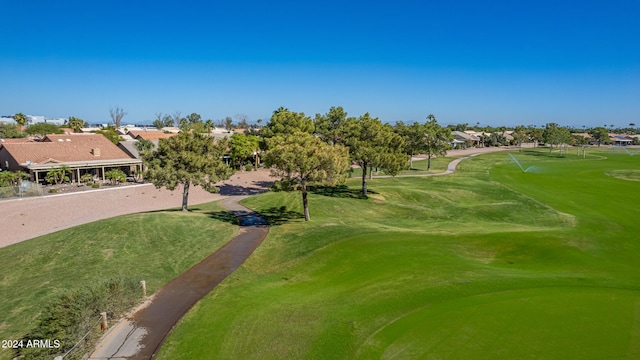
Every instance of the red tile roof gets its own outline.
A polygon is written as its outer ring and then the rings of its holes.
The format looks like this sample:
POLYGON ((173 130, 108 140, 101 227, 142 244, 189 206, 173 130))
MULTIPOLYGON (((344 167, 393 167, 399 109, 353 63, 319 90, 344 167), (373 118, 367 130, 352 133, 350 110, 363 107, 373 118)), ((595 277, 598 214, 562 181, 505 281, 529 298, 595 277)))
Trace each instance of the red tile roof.
POLYGON ((136 139, 155 140, 169 138, 173 136, 177 135, 177 133, 166 133, 162 131, 158 130, 132 130, 128 132, 132 138, 136 139))
POLYGON ((7 143, 3 144, 4 147, 15 160, 20 164, 24 164, 28 161, 32 163, 60 163, 80 161, 131 159, 131 157, 101 134, 63 134, 61 135, 47 135, 41 142, 21 143, 7 143))

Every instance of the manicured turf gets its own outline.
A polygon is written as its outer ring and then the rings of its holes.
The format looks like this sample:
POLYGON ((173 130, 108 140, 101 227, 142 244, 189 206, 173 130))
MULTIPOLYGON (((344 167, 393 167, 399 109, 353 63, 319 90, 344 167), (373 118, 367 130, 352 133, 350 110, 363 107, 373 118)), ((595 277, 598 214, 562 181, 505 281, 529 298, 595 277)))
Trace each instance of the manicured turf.
MULTIPOLYGON (((179 211, 164 211, 121 216, 72 228, 0 249, 0 339, 19 339, 35 325, 35 321, 45 305, 58 293, 69 288, 91 285, 96 279, 106 279, 116 276, 131 277, 146 281, 148 294, 154 292, 176 276, 213 252, 232 237, 237 229, 235 225, 217 219, 222 208, 216 203, 191 207, 192 213, 183 213, 179 211)), ((1 349, 0 359, 11 359, 11 350, 1 349)))
MULTIPOLYGON (((428 161, 426 160, 414 160, 411 169, 405 170, 400 171, 399 175, 414 175, 434 173, 443 172, 447 169, 447 166, 450 162, 459 157, 441 157, 437 158, 431 158, 431 167, 429 171, 427 171, 428 161)), ((360 168, 353 168, 350 175, 352 177, 361 178, 362 172, 360 168)), ((374 171, 374 176, 382 175, 383 176, 387 174, 382 170, 378 172, 374 171)))
MULTIPOLYGON (((512 153, 529 172, 525 172, 505 153, 487 154, 462 162, 457 173, 445 177, 375 179, 370 182, 371 196, 368 200, 356 199, 358 180, 351 182, 353 193, 341 192, 332 197, 316 194, 310 196, 311 223, 305 223, 299 219, 283 219, 281 224, 273 226, 267 239, 249 261, 194 308, 169 337, 160 355, 160 359, 405 358, 481 359, 546 358, 640 358, 640 223, 637 209, 640 202, 640 183, 610 176, 610 172, 640 170, 640 157, 605 150, 589 153, 585 160, 572 153, 562 159, 543 150, 512 153)), ((246 199, 245 205, 272 215, 276 209, 301 212, 298 193, 269 193, 246 199)))

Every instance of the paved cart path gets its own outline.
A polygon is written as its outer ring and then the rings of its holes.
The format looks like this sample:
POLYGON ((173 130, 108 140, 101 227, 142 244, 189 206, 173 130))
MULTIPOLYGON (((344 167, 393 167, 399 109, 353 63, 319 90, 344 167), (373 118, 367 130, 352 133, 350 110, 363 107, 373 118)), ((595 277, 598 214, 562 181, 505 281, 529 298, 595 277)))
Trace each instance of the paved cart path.
POLYGON ((102 338, 89 359, 99 360, 108 359, 150 359, 154 357, 166 337, 174 326, 186 313, 189 309, 243 263, 261 243, 268 233, 268 227, 265 220, 252 211, 238 204, 239 200, 246 196, 236 196, 221 200, 221 204, 238 217, 241 226, 237 235, 221 248, 201 262, 177 277, 161 289, 135 312, 112 327, 102 338))

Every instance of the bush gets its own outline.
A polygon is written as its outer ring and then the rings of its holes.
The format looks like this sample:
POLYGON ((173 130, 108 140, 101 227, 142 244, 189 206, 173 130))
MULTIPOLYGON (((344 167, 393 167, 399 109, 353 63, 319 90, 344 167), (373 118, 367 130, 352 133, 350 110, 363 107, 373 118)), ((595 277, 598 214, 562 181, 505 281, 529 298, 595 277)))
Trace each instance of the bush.
POLYGON ((108 319, 117 319, 132 308, 141 297, 138 281, 130 278, 114 278, 82 288, 74 289, 62 294, 46 307, 37 321, 37 326, 23 338, 25 344, 30 339, 42 339, 59 340, 60 348, 24 348, 16 350, 16 356, 24 355, 28 359, 51 359, 68 351, 88 333, 90 334, 64 359, 80 359, 89 350, 93 347, 95 341, 101 336, 100 327, 100 312, 107 312, 108 319))
POLYGON ((59 191, 55 188, 50 188, 48 192, 51 193, 56 193, 59 191))
POLYGON ((100 188, 100 184, 96 183, 94 183, 90 186, 93 188, 96 188, 94 189, 100 188))
POLYGON ((7 198, 11 197, 16 196, 16 192, 14 187, 0 187, 0 198, 7 198))
POLYGON ((253 169, 253 165, 251 163, 247 163, 245 166, 245 170, 248 171, 254 170, 253 169))
POLYGON ((93 178, 93 175, 88 173, 83 175, 80 178, 81 182, 84 182, 88 184, 92 182, 93 178))

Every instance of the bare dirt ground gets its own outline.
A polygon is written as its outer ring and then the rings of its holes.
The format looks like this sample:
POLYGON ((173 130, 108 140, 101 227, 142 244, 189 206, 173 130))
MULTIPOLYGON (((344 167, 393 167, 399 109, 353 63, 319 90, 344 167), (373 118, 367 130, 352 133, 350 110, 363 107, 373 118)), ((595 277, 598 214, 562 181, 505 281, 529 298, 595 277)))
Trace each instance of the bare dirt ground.
MULTIPOLYGON (((151 183, 121 187, 38 197, 0 201, 0 248, 39 236, 86 223, 121 215, 180 207, 182 202, 182 188, 171 191, 164 189, 156 189, 151 183)), ((211 194, 199 187, 190 187, 188 203, 194 205, 217 200, 234 195, 249 195, 264 191, 273 180, 269 175, 269 170, 260 169, 259 171, 237 172, 228 180, 219 183, 220 194, 211 194)))

